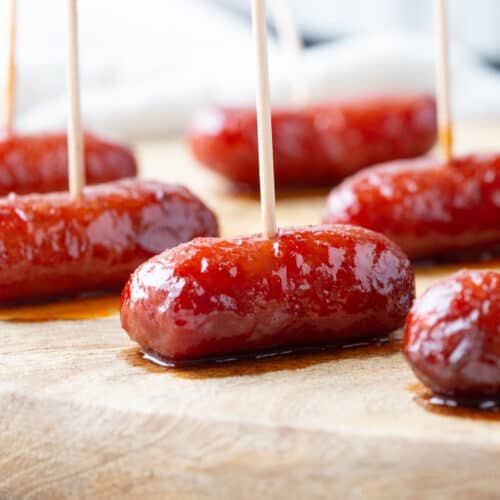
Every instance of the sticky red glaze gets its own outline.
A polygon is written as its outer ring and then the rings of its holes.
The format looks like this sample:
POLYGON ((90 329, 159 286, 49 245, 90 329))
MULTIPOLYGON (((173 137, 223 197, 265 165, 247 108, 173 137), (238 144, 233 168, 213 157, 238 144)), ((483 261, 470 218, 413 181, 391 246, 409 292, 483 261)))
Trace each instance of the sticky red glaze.
MULTIPOLYGON (((434 100, 426 95, 405 97, 386 97, 368 98, 296 109, 274 109, 272 120, 276 186, 330 185, 366 166, 393 159, 414 157, 426 153, 433 145, 437 136, 434 100)), ((202 111, 195 118, 189 138, 193 152, 199 161, 232 181, 258 188, 258 171, 256 109, 215 109, 202 111)))
POLYGON ((500 273, 491 271, 462 271, 433 285, 414 305, 407 320, 404 344, 404 354, 418 378, 436 393, 448 396, 464 398, 476 398, 500 395, 500 273))
POLYGON ((21 196, 12 194, 0 200, 0 303, 80 293, 89 291, 121 288, 135 268, 153 255, 195 237, 218 235, 216 217, 202 202, 183 187, 132 179, 128 179, 86 188, 80 199, 72 200, 67 193, 38 194, 21 196))
POLYGON ((332 190, 328 200, 324 223, 347 223, 361 226, 384 234, 400 245, 407 254, 413 259, 445 255, 452 256, 466 252, 492 249, 500 244, 500 155, 473 155, 455 159, 449 166, 434 158, 396 162, 368 169, 348 179, 332 190))
POLYGON ((352 226, 318 226, 282 230, 271 240, 258 235, 235 239, 197 239, 156 256, 136 270, 123 291, 121 311, 122 325, 132 339, 148 350, 152 350, 171 360, 190 360, 220 355, 257 351, 275 347, 335 342, 339 340, 387 334, 403 325, 414 296, 414 278, 410 262, 398 247, 381 235, 352 226))
MULTIPOLYGON (((0 197, 14 191, 19 194, 40 193, 68 190, 67 137, 66 133, 47 133, 35 135, 7 135, 0 137, 0 197)), ((87 184, 99 184, 122 178, 137 176, 137 165, 132 151, 123 145, 103 139, 91 134, 85 133, 85 161, 87 184)))

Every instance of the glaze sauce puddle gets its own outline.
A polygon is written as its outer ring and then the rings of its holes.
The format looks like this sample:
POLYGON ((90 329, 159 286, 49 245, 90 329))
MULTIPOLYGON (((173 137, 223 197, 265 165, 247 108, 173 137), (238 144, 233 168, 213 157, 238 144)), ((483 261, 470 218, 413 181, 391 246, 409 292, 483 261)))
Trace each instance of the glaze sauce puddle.
POLYGON ((445 397, 437 395, 419 383, 408 385, 408 389, 415 394, 414 399, 419 406, 432 413, 445 416, 451 416, 480 420, 500 421, 500 398, 465 399, 445 397))
POLYGON ((112 316, 119 311, 120 301, 120 296, 117 294, 105 294, 101 295, 84 296, 47 303, 39 303, 25 304, 8 307, 0 307, 0 321, 21 322, 36 322, 62 320, 79 320, 92 319, 112 316))
POLYGON ((389 337, 367 340, 351 341, 320 347, 316 346, 275 349, 277 350, 226 357, 213 358, 181 363, 175 363, 162 357, 155 353, 144 352, 139 348, 128 349, 119 355, 132 366, 139 367, 151 373, 170 372, 181 378, 194 379, 219 378, 256 375, 265 373, 288 370, 296 370, 336 360, 353 358, 364 359, 376 356, 384 356, 401 352, 401 339, 389 337))

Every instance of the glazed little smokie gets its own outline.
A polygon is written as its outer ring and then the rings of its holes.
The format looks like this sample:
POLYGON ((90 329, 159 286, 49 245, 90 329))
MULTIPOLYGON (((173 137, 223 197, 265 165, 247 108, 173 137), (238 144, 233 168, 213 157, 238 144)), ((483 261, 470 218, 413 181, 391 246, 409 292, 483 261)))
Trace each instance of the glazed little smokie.
POLYGON ((21 196, 12 194, 0 200, 0 304, 30 301, 97 291, 120 289, 137 266, 155 254, 198 236, 216 236, 218 232, 216 217, 205 205, 186 188, 157 182, 127 179, 85 188, 79 197, 73 198, 67 193, 34 194, 21 196))
POLYGON ((145 351, 156 353, 172 361, 185 361, 251 352, 286 346, 303 346, 333 343, 344 340, 384 336, 402 326, 414 297, 414 278, 410 261, 396 245, 383 236, 360 228, 339 225, 283 229, 270 239, 257 235, 233 239, 196 239, 152 258, 133 273, 122 294, 121 315, 122 325, 132 339, 139 343, 145 351))
MULTIPOLYGON (((68 155, 67 134, 59 132, 26 135, 18 134, 5 134, 0 137, 0 197, 13 192, 19 194, 42 193, 68 190, 68 155)), ((131 150, 125 145, 102 138, 94 134, 86 133, 84 139, 85 175, 88 184, 100 184, 127 177, 135 177, 137 173, 137 166, 135 158, 131 150)))
POLYGON ((499 403, 500 393, 500 333, 498 322, 500 315, 500 273, 492 271, 462 271, 434 284, 415 303, 407 319, 404 343, 404 354, 417 377, 437 395, 454 398, 465 403, 479 404, 483 400, 495 400, 499 403))
POLYGON ((337 223, 352 224, 383 233, 398 244, 413 260, 436 257, 454 258, 466 254, 495 250, 500 246, 500 154, 461 156, 450 161, 431 158, 394 162, 367 169, 346 180, 330 192, 323 221, 327 223, 337 223))
POLYGON ((384 234, 400 245, 410 258, 415 260, 439 257, 451 259, 487 252, 497 252, 500 246, 500 154, 488 154, 453 157, 453 132, 450 105, 447 14, 447 0, 435 0, 438 50, 437 80, 438 110, 442 159, 426 158, 391 162, 366 169, 333 188, 329 196, 323 222, 328 223, 345 223, 358 225, 384 234))
POLYGON ((0 200, 0 305, 120 289, 136 267, 154 254, 198 236, 214 236, 219 233, 215 216, 201 201, 185 188, 161 183, 127 179, 85 188, 85 180, 96 182, 136 174, 136 166, 132 154, 122 147, 105 142, 91 135, 84 136, 82 131, 79 93, 77 0, 67 0, 68 28, 68 80, 69 114, 67 134, 21 137, 9 135, 4 141, 3 163, 0 167, 0 179, 9 189, 24 192, 32 190, 43 191, 69 188, 70 192, 18 195, 12 193, 0 200))
MULTIPOLYGON (((272 118, 276 187, 329 186, 367 166, 396 159, 417 157, 429 151, 435 143, 437 135, 435 102, 433 98, 425 95, 389 96, 369 97, 350 101, 316 104, 286 109, 273 109, 272 118)), ((189 137, 191 148, 196 158, 204 165, 235 183, 255 188, 259 185, 256 112, 249 108, 211 108, 198 113, 194 119, 189 137)))
POLYGON ((234 355, 276 348, 335 343, 339 341, 388 334, 402 325, 414 297, 415 283, 410 261, 399 247, 380 234, 349 226, 318 226, 275 230, 272 136, 267 59, 265 0, 252 0, 252 12, 257 60, 257 114, 261 197, 264 234, 232 239, 196 239, 154 257, 134 271, 122 294, 121 317, 123 329, 150 354, 178 362, 234 355))

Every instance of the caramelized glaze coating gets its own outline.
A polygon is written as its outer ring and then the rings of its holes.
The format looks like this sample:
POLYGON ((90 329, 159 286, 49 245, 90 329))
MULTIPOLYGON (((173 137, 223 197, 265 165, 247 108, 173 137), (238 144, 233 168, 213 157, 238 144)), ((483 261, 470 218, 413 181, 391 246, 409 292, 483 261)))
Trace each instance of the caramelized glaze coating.
MULTIPOLYGON (((20 194, 63 191, 68 189, 67 133, 46 133, 35 135, 7 135, 0 137, 0 196, 13 192, 20 194)), ((85 133, 85 161, 87 184, 99 184, 126 177, 135 177, 137 173, 137 165, 132 151, 126 146, 100 138, 92 134, 85 133)))
MULTIPOLYGON (((274 109, 272 119, 276 187, 316 185, 330 185, 369 165, 400 158, 408 158, 425 154, 436 141, 436 116, 434 99, 426 96, 368 98, 296 109, 274 109)), ((233 182, 259 188, 258 166, 256 108, 228 109, 215 108, 203 111, 195 117, 189 138, 193 153, 200 162, 233 182)))
POLYGON ((385 335, 402 326, 414 297, 414 276, 409 260, 397 246, 381 235, 359 228, 338 225, 283 229, 271 240, 258 235, 234 239, 196 239, 154 257, 136 270, 123 291, 121 310, 122 325, 129 335, 145 349, 154 351, 171 360, 180 361, 255 351, 284 346, 311 345, 348 339, 385 335))
POLYGON ((213 236, 218 234, 217 222, 213 213, 197 198, 183 187, 133 179, 127 179, 84 189, 82 196, 74 200, 66 193, 37 194, 20 196, 12 194, 0 200, 0 303, 5 303, 74 294, 98 290, 119 289, 124 285, 130 274, 137 266, 155 254, 198 236, 213 236))
POLYGON ((437 394, 454 397, 475 399, 483 397, 500 397, 500 273, 491 271, 462 271, 450 277, 439 281, 427 290, 421 298, 416 301, 407 319, 404 343, 404 353, 417 377, 437 394))
POLYGON ((432 158, 402 161, 371 168, 357 174, 332 190, 328 200, 324 223, 347 223, 361 226, 384 234, 397 243, 413 259, 418 259, 444 255, 453 257, 458 254, 492 249, 500 244, 500 155, 472 155, 454 159, 449 165, 432 158))

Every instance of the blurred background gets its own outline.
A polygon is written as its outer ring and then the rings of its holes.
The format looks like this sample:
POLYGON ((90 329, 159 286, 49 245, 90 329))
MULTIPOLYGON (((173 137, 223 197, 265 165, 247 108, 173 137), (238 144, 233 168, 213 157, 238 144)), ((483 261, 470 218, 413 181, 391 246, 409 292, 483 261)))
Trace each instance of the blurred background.
MULTIPOLYGON (((163 138, 183 132, 196 108, 211 104, 252 104, 254 97, 254 68, 248 0, 83 0, 79 2, 82 95, 85 126, 122 138, 131 140, 163 138)), ((434 49, 432 0, 289 0, 306 46, 303 61, 303 70, 314 99, 319 101, 363 94, 434 90, 434 49)), ((17 127, 23 130, 64 128, 66 121, 65 72, 66 45, 65 0, 18 0, 18 80, 17 127)), ((450 0, 450 11, 453 108, 458 120, 500 120, 500 0, 450 0)), ((276 39, 271 39, 270 52, 273 102, 286 105, 290 97, 289 78, 290 72, 276 39)), ((0 53, 6 54, 7 0, 0 0, 0 53)), ((2 78, 7 64, 2 64, 2 78)), ((272 15, 268 18, 272 32, 272 15)))

